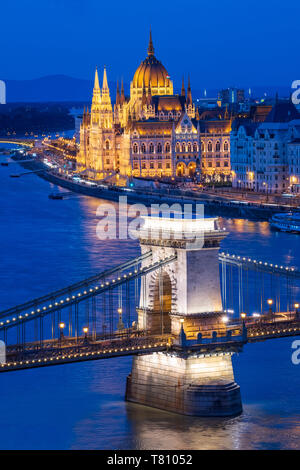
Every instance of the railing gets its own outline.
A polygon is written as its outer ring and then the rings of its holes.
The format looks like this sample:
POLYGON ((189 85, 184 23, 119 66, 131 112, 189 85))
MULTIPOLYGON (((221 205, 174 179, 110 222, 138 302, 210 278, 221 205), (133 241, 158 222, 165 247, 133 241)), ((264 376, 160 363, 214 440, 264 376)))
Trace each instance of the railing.
POLYGON ((89 342, 88 338, 82 338, 81 343, 72 345, 66 344, 55 345, 51 348, 45 349, 37 349, 33 348, 20 351, 7 349, 7 362, 0 365, 0 372, 4 372, 37 367, 42 367, 73 362, 78 362, 139 354, 148 354, 154 352, 163 351, 169 348, 172 341, 171 335, 155 335, 142 337, 135 335, 121 339, 89 342))

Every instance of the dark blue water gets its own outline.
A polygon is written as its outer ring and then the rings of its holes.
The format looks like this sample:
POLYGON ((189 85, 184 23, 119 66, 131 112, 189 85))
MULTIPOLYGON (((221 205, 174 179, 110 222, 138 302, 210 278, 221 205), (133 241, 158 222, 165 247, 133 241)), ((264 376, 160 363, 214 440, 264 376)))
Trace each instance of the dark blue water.
MULTIPOLYGON (((291 363, 291 338, 246 346, 241 354, 233 358, 236 380, 241 386, 244 409, 242 416, 231 419, 207 419, 184 417, 137 405, 129 404, 124 401, 125 381, 131 367, 131 358, 114 359, 8 373, 0 375, 0 449, 227 449, 270 449, 299 448, 300 430, 300 367, 291 363)), ((80 279, 138 254, 138 244, 133 241, 100 241, 96 236, 97 217, 95 212, 100 200, 78 196, 62 201, 48 200, 51 185, 34 175, 29 175, 16 180, 8 177, 13 167, 0 167, 0 309, 17 303, 80 279)), ((222 222, 231 233, 222 245, 229 251, 279 263, 300 266, 299 236, 271 232, 268 224, 241 220, 223 220, 222 222)))

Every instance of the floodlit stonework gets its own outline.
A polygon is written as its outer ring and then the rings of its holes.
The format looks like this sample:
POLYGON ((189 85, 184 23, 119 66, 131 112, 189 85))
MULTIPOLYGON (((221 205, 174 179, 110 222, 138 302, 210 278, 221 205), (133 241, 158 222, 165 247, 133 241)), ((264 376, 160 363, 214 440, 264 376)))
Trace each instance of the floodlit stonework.
MULTIPOLYGON (((204 335, 209 330, 227 331, 222 319, 223 311, 220 288, 218 253, 220 242, 227 234, 219 228, 217 219, 192 219, 184 222, 173 219, 167 221, 162 218, 148 217, 139 235, 142 253, 151 251, 153 256, 143 261, 145 266, 167 258, 175 257, 172 261, 153 274, 147 274, 142 281, 140 303, 138 311, 139 327, 147 330, 154 334, 163 334, 168 333, 180 338, 191 340, 197 339, 199 334, 204 335), (168 238, 163 235, 168 231, 168 238)), ((184 341, 179 340, 177 350, 149 355, 141 355, 134 358, 132 373, 128 378, 126 396, 127 400, 179 413, 198 416, 226 416, 240 413, 242 409, 239 386, 234 382, 230 351, 225 351, 215 354, 198 354, 187 349, 184 341)))

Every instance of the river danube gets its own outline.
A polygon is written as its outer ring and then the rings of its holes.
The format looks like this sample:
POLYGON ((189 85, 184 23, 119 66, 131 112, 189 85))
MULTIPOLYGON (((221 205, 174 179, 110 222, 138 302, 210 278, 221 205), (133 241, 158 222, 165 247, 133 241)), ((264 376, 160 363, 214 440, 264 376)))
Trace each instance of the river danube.
MULTIPOLYGON (((241 387, 244 411, 241 416, 228 419, 209 419, 185 417, 124 402, 126 376, 131 370, 131 358, 120 358, 16 372, 0 375, 0 449, 280 449, 300 447, 300 366, 292 365, 291 356, 293 339, 287 338, 249 345, 233 360, 236 380, 241 387)), ((101 200, 76 195, 64 201, 51 200, 47 197, 54 187, 34 174, 17 179, 8 177, 14 167, 0 167, 0 257, 1 261, 0 280, 0 310, 79 280, 137 255, 140 251, 137 242, 131 240, 113 241, 99 240, 96 235, 97 218, 95 212, 101 200)), ((275 263, 300 267, 300 236, 272 232, 267 222, 255 222, 244 220, 222 219, 221 223, 230 233, 221 246, 226 250, 275 263)))

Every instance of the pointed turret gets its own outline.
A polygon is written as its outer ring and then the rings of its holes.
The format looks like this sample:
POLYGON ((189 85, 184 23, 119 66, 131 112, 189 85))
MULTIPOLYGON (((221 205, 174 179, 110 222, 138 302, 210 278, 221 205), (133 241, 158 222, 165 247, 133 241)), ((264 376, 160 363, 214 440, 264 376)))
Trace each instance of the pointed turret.
POLYGON ((148 49, 148 55, 149 57, 154 56, 154 48, 152 38, 151 26, 150 28, 149 42, 148 49))
POLYGON ((123 79, 122 78, 121 87, 121 104, 122 106, 125 102, 125 98, 124 89, 123 79))
POLYGON ((92 105, 92 110, 94 106, 94 110, 95 109, 100 105, 101 101, 101 90, 100 90, 98 74, 97 68, 96 66, 95 75, 93 92, 92 105))
POLYGON ((190 77, 188 77, 188 82, 187 97, 187 105, 192 105, 192 96, 190 82, 190 77))
POLYGON ((103 76, 102 89, 102 93, 104 89, 109 91, 107 79, 106 66, 104 66, 103 76))
POLYGON ((102 109, 107 109, 107 107, 111 108, 111 104, 110 93, 108 85, 107 76, 106 67, 104 67, 103 75, 102 90, 102 95, 101 99, 102 109))
POLYGON ((111 103, 110 92, 109 90, 107 76, 106 67, 104 67, 103 76, 102 86, 101 105, 100 111, 101 117, 101 121, 104 127, 108 129, 112 127, 113 121, 112 105, 111 103))
POLYGON ((94 86, 94 90, 96 89, 100 89, 99 80, 97 68, 97 66, 95 72, 94 86))
POLYGON ((120 96, 119 85, 119 81, 117 81, 117 85, 116 96, 116 105, 120 105, 121 100, 120 96))
POLYGON ((181 96, 184 96, 185 98, 185 88, 184 81, 184 77, 182 77, 182 85, 181 92, 181 96))

